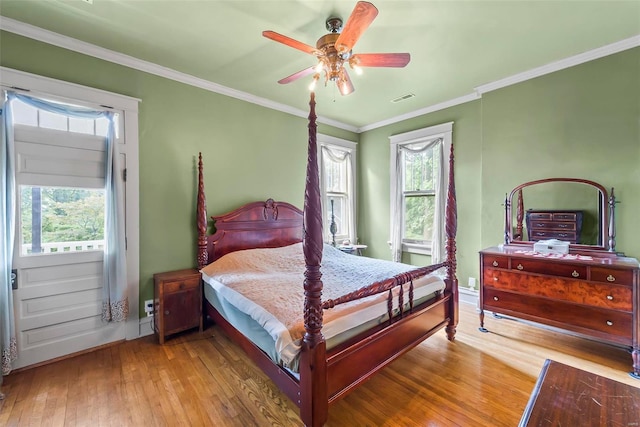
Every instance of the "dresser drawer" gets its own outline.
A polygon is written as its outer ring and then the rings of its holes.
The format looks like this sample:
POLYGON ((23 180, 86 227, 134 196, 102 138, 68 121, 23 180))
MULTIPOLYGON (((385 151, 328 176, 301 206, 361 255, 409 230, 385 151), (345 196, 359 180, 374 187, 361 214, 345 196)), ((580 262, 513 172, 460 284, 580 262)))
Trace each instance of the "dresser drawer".
POLYGON ((483 309, 509 314, 513 312, 516 316, 526 318, 534 321, 588 334, 587 330, 596 332, 610 340, 625 344, 631 342, 632 328, 632 314, 625 312, 600 308, 580 306, 566 302, 531 296, 524 296, 519 294, 502 291, 496 289, 486 288, 483 294, 483 309))
POLYGON ((508 257, 489 255, 483 255, 483 267, 503 268, 505 269, 509 268, 509 259, 508 257))
POLYGON ((530 225, 531 229, 554 231, 554 230, 563 231, 571 231, 576 232, 576 222, 556 222, 536 221, 532 221, 530 225))
POLYGON ((523 272, 530 273, 544 274, 577 279, 587 279, 587 266, 583 265, 575 264, 558 263, 547 260, 535 259, 513 258, 511 264, 511 269, 523 272))
POLYGON ((564 213, 553 213, 552 216, 552 220, 555 221, 574 221, 574 222, 578 220, 578 215, 575 213, 566 213, 562 212, 564 213))
POLYGON ((621 284, 631 286, 633 282, 633 270, 619 270, 603 267, 591 267, 591 280, 596 281, 609 283, 616 284, 621 284))
POLYGON ((532 229, 528 232, 532 240, 546 240, 554 238, 565 241, 573 241, 577 240, 577 232, 561 231, 552 231, 532 229))
POLYGON ((531 212, 527 214, 529 219, 532 220, 548 220, 548 221, 552 220, 552 213, 550 212, 531 212))
POLYGON ((631 288, 623 286, 593 283, 579 280, 540 276, 532 276, 501 270, 485 269, 483 278, 485 288, 490 287, 499 290, 510 291, 528 295, 560 300, 589 306, 620 310, 631 312, 633 296, 631 288))
POLYGON ((164 285, 164 293, 172 293, 176 292, 183 291, 190 289, 198 288, 200 282, 200 278, 188 278, 190 279, 179 280, 168 282, 164 282, 163 287, 164 285))

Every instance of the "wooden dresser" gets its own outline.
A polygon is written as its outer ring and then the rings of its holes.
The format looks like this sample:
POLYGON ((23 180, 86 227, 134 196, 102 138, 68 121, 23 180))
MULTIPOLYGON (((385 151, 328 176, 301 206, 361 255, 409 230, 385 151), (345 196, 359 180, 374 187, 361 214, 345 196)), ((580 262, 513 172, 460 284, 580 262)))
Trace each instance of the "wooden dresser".
POLYGON ((610 343, 629 347, 632 351, 634 376, 640 377, 640 275, 639 264, 636 259, 614 256, 605 252, 601 257, 572 255, 568 257, 556 258, 534 255, 528 248, 492 247, 480 252, 480 330, 484 332, 484 310, 506 315, 560 328, 574 334, 610 343))
POLYGON ((526 223, 529 241, 556 239, 573 243, 580 243, 580 237, 583 219, 583 212, 579 210, 574 211, 538 210, 526 210, 526 223))

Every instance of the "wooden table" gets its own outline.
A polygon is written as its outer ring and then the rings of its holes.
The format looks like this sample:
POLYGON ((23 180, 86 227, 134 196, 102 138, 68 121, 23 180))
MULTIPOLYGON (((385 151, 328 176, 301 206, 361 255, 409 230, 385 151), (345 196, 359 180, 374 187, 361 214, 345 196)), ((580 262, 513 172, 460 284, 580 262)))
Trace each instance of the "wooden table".
POLYGON ((532 393, 519 425, 520 427, 531 426, 578 426, 583 427, 618 426, 640 426, 640 389, 547 359, 532 393))

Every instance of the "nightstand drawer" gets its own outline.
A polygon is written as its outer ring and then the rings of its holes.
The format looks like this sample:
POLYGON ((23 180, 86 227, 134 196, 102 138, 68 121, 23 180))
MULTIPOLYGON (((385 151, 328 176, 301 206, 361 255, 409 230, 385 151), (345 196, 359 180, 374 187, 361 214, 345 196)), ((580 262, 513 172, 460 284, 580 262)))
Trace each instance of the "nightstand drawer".
POLYGON ((200 277, 195 278, 191 278, 183 280, 167 282, 164 282, 164 293, 172 293, 186 290, 191 289, 198 288, 200 283, 200 277))

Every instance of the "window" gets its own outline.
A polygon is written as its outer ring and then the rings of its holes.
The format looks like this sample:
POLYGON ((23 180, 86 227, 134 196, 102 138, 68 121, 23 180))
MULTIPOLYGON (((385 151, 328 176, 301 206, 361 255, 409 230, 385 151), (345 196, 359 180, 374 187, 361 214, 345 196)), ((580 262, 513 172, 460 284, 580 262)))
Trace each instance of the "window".
POLYGON ((23 185, 20 190, 21 255, 45 253, 75 252, 93 250, 103 250, 105 237, 104 232, 105 189, 95 189, 64 188, 23 185))
POLYGON ((401 261, 402 252, 408 252, 431 255, 433 262, 438 262, 443 251, 444 239, 444 212, 448 173, 448 162, 444 162, 445 154, 449 152, 452 130, 452 122, 441 125, 401 134, 390 137, 391 147, 391 166, 390 170, 391 188, 391 243, 394 261, 401 261))
MULTIPOLYGON (((15 145, 18 156, 24 163, 18 167, 17 180, 19 195, 19 228, 17 253, 21 256, 41 254, 70 253, 85 251, 103 251, 105 246, 105 187, 104 176, 105 148, 104 137, 108 134, 109 121, 106 117, 94 118, 78 118, 50 112, 16 99, 13 103, 15 145)), ((119 122, 117 114, 114 118, 116 135, 120 133, 118 127, 119 122)))
POLYGON ((337 245, 348 239, 352 244, 357 242, 355 222, 355 181, 356 143, 324 135, 318 135, 318 139, 322 205, 323 203, 324 238, 326 242, 334 242, 331 230, 332 223, 335 224, 335 241, 337 245))

